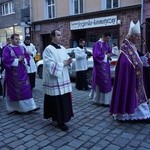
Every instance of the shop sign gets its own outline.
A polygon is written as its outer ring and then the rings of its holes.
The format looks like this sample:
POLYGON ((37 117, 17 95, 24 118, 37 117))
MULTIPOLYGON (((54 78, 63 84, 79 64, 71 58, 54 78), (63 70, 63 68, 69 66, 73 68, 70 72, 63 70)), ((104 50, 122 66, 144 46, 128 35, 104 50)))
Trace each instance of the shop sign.
POLYGON ((117 16, 108 16, 110 17, 106 17, 96 18, 83 20, 75 21, 70 22, 70 29, 73 30, 84 29, 88 28, 103 27, 108 26, 117 25, 117 16))

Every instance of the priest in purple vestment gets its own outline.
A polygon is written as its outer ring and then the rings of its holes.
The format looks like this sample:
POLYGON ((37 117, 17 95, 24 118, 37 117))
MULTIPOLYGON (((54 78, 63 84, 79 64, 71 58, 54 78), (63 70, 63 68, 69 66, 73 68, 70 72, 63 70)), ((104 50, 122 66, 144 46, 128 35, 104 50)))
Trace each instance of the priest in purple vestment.
POLYGON ((14 112, 21 113, 34 111, 40 109, 38 108, 37 108, 33 98, 32 95, 31 89, 26 67, 30 64, 29 63, 30 58, 28 53, 26 52, 25 48, 19 45, 19 35, 17 34, 13 34, 11 37, 12 43, 4 48, 2 56, 2 58, 5 70, 5 75, 4 79, 7 98, 6 99, 6 108, 10 114, 11 113, 14 112))
POLYGON ((131 20, 129 32, 127 36, 123 42, 121 48, 121 52, 116 69, 115 79, 112 97, 110 109, 110 113, 113 115, 114 119, 121 120, 149 120, 150 116, 150 112, 148 99, 145 92, 143 81, 143 64, 137 52, 137 49, 135 45, 139 41, 140 37, 140 25, 139 20, 135 25, 131 20))
POLYGON ((111 96, 111 81, 110 66, 110 62, 109 64, 110 57, 112 53, 111 54, 111 49, 108 42, 110 38, 111 34, 109 33, 104 33, 103 38, 98 41, 94 44, 93 49, 93 57, 94 63, 93 72, 92 89, 92 90, 89 96, 94 102, 96 104, 100 105, 107 106, 110 104, 111 96))

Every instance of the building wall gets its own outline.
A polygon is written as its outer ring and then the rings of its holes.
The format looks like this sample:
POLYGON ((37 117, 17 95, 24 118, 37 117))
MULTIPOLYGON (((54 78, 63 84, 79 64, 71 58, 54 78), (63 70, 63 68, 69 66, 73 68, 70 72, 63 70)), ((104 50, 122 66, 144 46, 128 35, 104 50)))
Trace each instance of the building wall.
POLYGON ((69 1, 67 0, 63 0, 61 3, 60 0, 56 0, 56 15, 58 18, 64 16, 68 16, 70 14, 69 1))
MULTIPOLYGON (((46 20, 47 16, 46 12, 47 10, 46 5, 46 1, 44 0, 40 1, 42 0, 38 0, 34 1, 36 0, 31 0, 32 4, 32 12, 33 22, 35 21, 46 20)), ((55 0, 56 2, 56 16, 58 17, 67 16, 69 13, 69 5, 68 0, 62 0, 64 1, 60 3, 60 0, 55 0)))
POLYGON ((120 0, 120 3, 121 7, 131 6, 134 5, 141 4, 141 0, 120 0))
POLYGON ((76 21, 86 19, 90 19, 94 18, 111 16, 116 15, 118 20, 121 20, 121 25, 113 26, 108 28, 106 27, 101 27, 97 28, 87 29, 89 31, 98 32, 102 32, 109 31, 109 29, 114 30, 119 33, 118 34, 119 45, 120 45, 127 34, 128 33, 129 25, 131 20, 137 21, 140 17, 141 10, 140 6, 135 8, 133 7, 129 9, 124 10, 114 11, 110 12, 108 11, 102 14, 100 13, 96 13, 93 15, 89 14, 85 16, 76 17, 63 19, 59 21, 58 20, 53 20, 45 21, 40 23, 41 29, 40 31, 35 31, 34 34, 34 42, 37 48, 41 50, 41 53, 43 50, 42 39, 41 35, 46 34, 52 32, 50 31, 57 28, 61 30, 63 38, 62 43, 66 48, 68 48, 70 47, 73 34, 71 30, 70 29, 70 22, 72 21, 76 21))
MULTIPOLYGON (((14 0, 15 6, 15 13, 13 14, 2 16, 0 16, 0 29, 3 28, 10 27, 14 25, 15 24, 20 25, 21 23, 21 11, 20 13, 21 7, 21 1, 15 0, 14 0)), ((8 2, 8 0, 7 1, 5 0, 6 1, 3 0, 3 2, 8 2)), ((3 3, 1 2, 0 2, 1 5, 3 3)), ((1 6, 0 8, 1 10, 1 6)))
POLYGON ((34 22, 35 21, 44 20, 45 18, 45 0, 31 0, 32 7, 31 5, 32 9, 31 10, 32 12, 32 21, 34 22))
POLYGON ((2 16, 2 15, 0 15, 0 46, 1 48, 3 44, 5 44, 7 38, 10 37, 11 34, 16 33, 20 34, 20 38, 23 39, 24 32, 23 31, 24 28, 22 27, 21 20, 21 12, 22 8, 25 9, 23 8, 28 8, 29 2, 29 0, 1 0, 0 3, 0 14, 3 14, 2 13, 2 4, 6 2, 10 2, 9 1, 14 3, 14 13, 2 16))
POLYGON ((149 3, 145 3, 144 6, 144 20, 145 22, 145 18, 150 18, 150 1, 149 3))
POLYGON ((70 46, 71 33, 70 30, 69 21, 67 20, 63 20, 65 21, 57 22, 50 23, 48 22, 46 23, 41 25, 41 30, 37 32, 34 32, 34 42, 38 50, 39 49, 41 53, 44 50, 42 40, 42 35, 46 34, 50 34, 50 32, 54 29, 59 29, 61 30, 63 39, 62 40, 62 45, 64 45, 67 49, 67 47, 71 47, 70 46))
MULTIPOLYGON (((16 26, 16 24, 20 26, 21 24, 21 9, 27 7, 28 7, 29 3, 29 0, 13 0, 14 4, 14 7, 15 13, 3 16, 1 15, 0 16, 0 29, 3 28, 10 27, 14 25, 15 24, 16 26)), ((13 1, 11 0, 1 0, 0 3, 0 14, 1 14, 2 10, 1 5, 2 4, 9 1, 13 1)))
MULTIPOLYGON (((36 0, 30 0, 32 1, 33 9, 32 7, 33 13, 32 11, 33 17, 33 22, 44 20, 47 20, 46 15, 46 4, 45 0, 38 0, 34 1, 36 0)), ((70 1, 72 0, 62 0, 64 1, 60 3, 60 0, 55 0, 56 2, 56 18, 68 16, 70 16, 70 10, 73 8, 70 8, 70 1)), ((94 12, 102 10, 102 5, 104 5, 104 0, 84 0, 84 13, 94 12)), ((141 4, 141 0, 120 0, 120 7, 124 7, 129 6, 141 4)))
POLYGON ((101 7, 100 6, 100 0, 85 0, 85 12, 86 12, 89 13, 87 12, 99 11, 101 7))
MULTIPOLYGON (((14 7, 15 12, 12 14, 6 15, 4 16, 0 15, 0 28, 4 28, 13 26, 14 24, 21 25, 21 9, 24 8, 28 7, 29 3, 29 0, 13 0, 14 4, 15 9, 14 7)), ((13 1, 11 0, 1 0, 0 3, 0 14, 2 11, 1 4, 2 4, 6 2, 13 1)))

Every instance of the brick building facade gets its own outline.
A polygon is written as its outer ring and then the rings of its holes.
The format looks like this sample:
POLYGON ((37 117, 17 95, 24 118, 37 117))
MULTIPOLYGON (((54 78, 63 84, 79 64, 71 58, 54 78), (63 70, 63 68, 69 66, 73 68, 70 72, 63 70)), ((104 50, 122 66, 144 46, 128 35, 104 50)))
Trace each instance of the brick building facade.
POLYGON ((33 23, 34 29, 33 34, 34 32, 34 44, 35 42, 37 48, 42 52, 46 45, 50 44, 50 34, 51 30, 58 28, 62 31, 63 40, 62 43, 66 48, 73 47, 74 45, 74 41, 78 42, 78 39, 82 37, 83 38, 85 38, 87 42, 87 46, 92 46, 92 43, 99 39, 103 32, 109 31, 113 36, 112 42, 116 42, 119 46, 126 35, 127 35, 129 27, 130 21, 133 20, 135 21, 140 20, 141 16, 141 5, 135 5, 133 6, 123 7, 121 8, 109 10, 105 10, 89 13, 83 14, 76 16, 71 16, 53 19, 52 20, 48 20, 38 21, 33 23), (79 21, 87 19, 99 18, 106 17, 106 18, 111 16, 116 16, 117 18, 117 22, 115 25, 99 27, 93 27, 88 28, 71 30, 70 23, 74 21, 79 21))

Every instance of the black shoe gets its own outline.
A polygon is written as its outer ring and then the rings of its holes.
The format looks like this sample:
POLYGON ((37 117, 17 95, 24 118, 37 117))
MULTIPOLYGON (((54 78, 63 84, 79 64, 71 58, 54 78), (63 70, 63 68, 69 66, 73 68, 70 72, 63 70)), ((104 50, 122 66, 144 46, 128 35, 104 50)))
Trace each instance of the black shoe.
POLYGON ((150 124, 150 118, 146 119, 139 120, 140 123, 146 123, 150 124))
POLYGON ((38 108, 33 109, 33 111, 36 111, 40 109, 40 107, 36 107, 38 108))
POLYGON ((64 124, 60 125, 59 124, 59 128, 63 131, 65 131, 69 130, 69 127, 64 124))
POLYGON ((118 122, 123 123, 146 123, 150 124, 150 119, 139 119, 137 120, 118 120, 118 122))
POLYGON ((89 88, 84 88, 84 91, 89 91, 91 89, 89 88))
POLYGON ((29 113, 35 111, 36 111, 40 109, 40 107, 38 107, 32 110, 28 111, 29 113))
POLYGON ((110 107, 110 105, 108 104, 101 104, 102 107, 110 107))
POLYGON ((6 113, 9 115, 12 114, 21 114, 21 112, 17 111, 14 111, 6 113))

